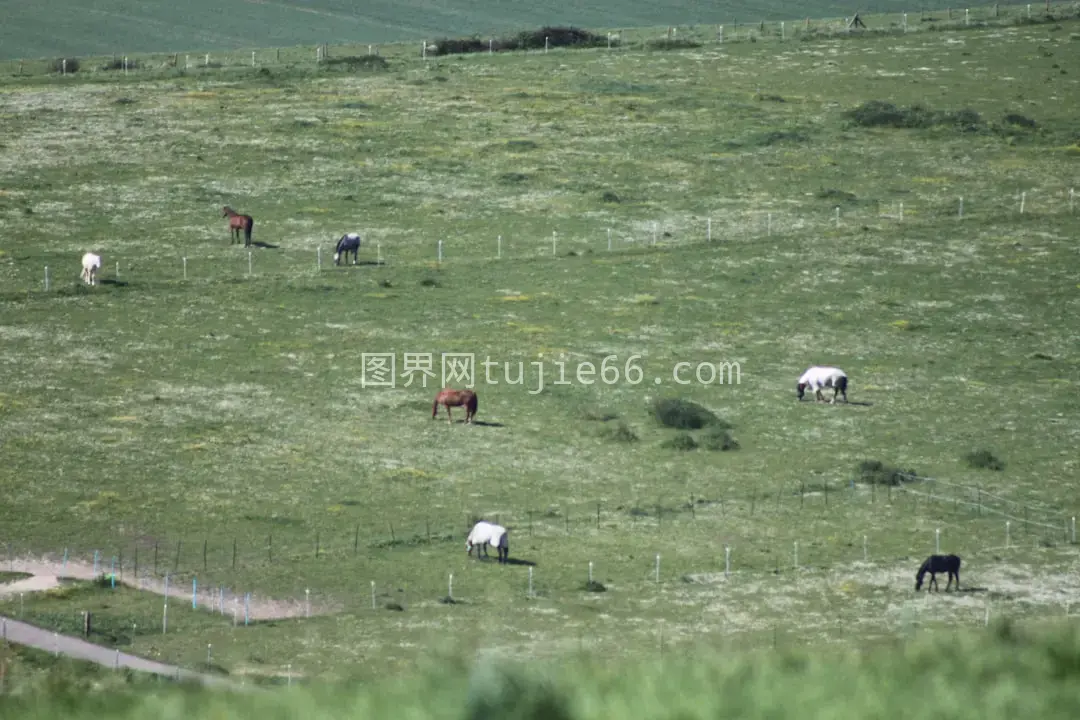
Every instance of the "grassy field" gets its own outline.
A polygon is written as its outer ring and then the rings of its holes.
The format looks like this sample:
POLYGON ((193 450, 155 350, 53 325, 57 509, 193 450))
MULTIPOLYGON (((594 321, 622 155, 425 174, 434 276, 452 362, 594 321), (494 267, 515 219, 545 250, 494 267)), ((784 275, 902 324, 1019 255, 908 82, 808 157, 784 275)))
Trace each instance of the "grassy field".
POLYGON ((911 12, 944 11, 951 6, 944 0, 924 0, 916 5, 898 0, 879 0, 870 7, 820 0, 794 7, 772 0, 707 3, 685 0, 660 5, 639 0, 620 0, 592 5, 561 0, 542 4, 469 0, 347 3, 341 0, 243 2, 238 0, 177 6, 148 1, 95 0, 91 3, 74 0, 51 0, 31 5, 7 0, 2 4, 5 22, 0 29, 0 59, 166 52, 199 52, 322 44, 385 43, 430 40, 434 38, 509 33, 550 24, 594 28, 743 23, 849 16, 854 12, 911 12))
POLYGON ((234 676, 381 677, 413 667, 434 648, 557 657, 577 649, 631 657, 704 643, 736 648, 885 639, 914 626, 981 624, 996 616, 1062 617, 1080 584, 1069 521, 1076 512, 1076 219, 1069 192, 1077 183, 1078 22, 961 31, 653 50, 640 48, 421 59, 400 54, 356 68, 311 66, 0 78, 0 282, 0 493, 5 560, 49 554, 61 573, 63 558, 155 582, 269 599, 312 604, 314 616, 244 623, 190 609, 160 636, 160 596, 101 587, 0 600, 0 610, 62 629, 91 604, 106 627, 148 629, 102 640, 194 668, 212 642, 217 666, 234 676), (466 353, 498 363, 478 384, 480 425, 430 420, 441 353, 466 353), (658 424, 649 403, 664 396, 699 402, 724 421, 738 448, 712 451, 709 427, 687 433, 658 424), (933 598, 912 595, 915 568, 938 545, 965 557, 965 592, 933 598), (837 363, 852 375, 850 406, 795 403, 794 380, 812 363, 837 363), (380 388, 363 384, 361 353, 392 353, 400 372, 407 353, 431 354, 436 378, 380 388), (471 562, 462 549, 471 519, 482 515, 510 525, 512 566, 471 562), (855 481, 860 462, 873 459, 927 477, 895 487, 855 481), (229 244, 222 205, 255 216, 254 251, 229 244), (333 267, 333 241, 351 229, 365 234, 360 267, 333 267), (739 363, 739 383, 675 382, 702 366, 739 363), (103 254, 102 284, 81 286, 78 257, 88 249, 103 254), (615 382, 576 380, 581 362, 620 370, 615 382), (1005 461, 1003 471, 973 467, 964 458, 982 449, 1005 461), (603 592, 586 591, 590 567, 603 592), (625 377, 632 355, 642 377, 625 377))
POLYGON ((1025 712, 1041 718, 1072 718, 1079 710, 1075 688, 1080 647, 1074 626, 1052 625, 1031 630, 1001 623, 990 633, 946 633, 853 650, 810 651, 790 648, 734 655, 703 647, 692 656, 680 654, 619 663, 585 656, 557 664, 537 663, 525 667, 488 658, 476 663, 460 658, 435 657, 424 663, 424 672, 372 685, 294 687, 273 693, 227 693, 204 690, 142 687, 142 692, 124 692, 112 685, 110 692, 85 695, 86 684, 72 683, 67 675, 45 675, 49 695, 10 696, 0 701, 0 711, 21 718, 74 718, 211 717, 215 718, 280 717, 364 718, 404 713, 414 718, 479 718, 505 716, 533 719, 585 720, 591 718, 874 718, 895 716, 1006 719, 1025 712))

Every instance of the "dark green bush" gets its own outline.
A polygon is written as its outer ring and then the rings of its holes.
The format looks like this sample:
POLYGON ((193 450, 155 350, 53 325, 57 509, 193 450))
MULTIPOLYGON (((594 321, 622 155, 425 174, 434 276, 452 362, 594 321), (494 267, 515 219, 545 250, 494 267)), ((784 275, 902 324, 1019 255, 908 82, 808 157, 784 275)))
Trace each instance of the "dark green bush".
POLYGON ((350 71, 359 71, 363 70, 374 71, 385 70, 388 66, 386 59, 379 55, 366 55, 362 56, 351 56, 333 57, 325 59, 323 63, 330 67, 339 66, 343 66, 350 71))
POLYGON ((987 469, 997 471, 1002 471, 1005 467, 1005 463, 988 450, 983 449, 968 453, 965 457, 967 464, 971 467, 977 469, 987 469))
MULTIPOLYGON (((434 49, 427 52, 439 55, 464 54, 490 51, 495 52, 563 47, 592 47, 607 46, 608 38, 579 28, 546 26, 534 31, 524 31, 510 37, 483 39, 477 36, 466 38, 443 38, 434 43, 434 49)), ((617 42, 612 40, 613 46, 617 42)))
POLYGON ((863 483, 896 486, 906 482, 911 482, 918 479, 918 473, 914 470, 904 470, 889 466, 877 460, 864 460, 858 466, 856 472, 856 480, 863 483))
POLYGON ((714 425, 726 428, 730 426, 705 407, 691 401, 675 398, 660 398, 653 401, 653 414, 660 423, 668 427, 684 430, 696 430, 707 426, 714 425))
POLYGON ((908 107, 901 107, 889 102, 873 100, 865 102, 845 114, 855 125, 863 127, 887 127, 913 129, 925 129, 939 126, 954 127, 967 130, 976 129, 982 121, 978 113, 970 109, 962 109, 958 111, 936 111, 919 104, 908 107))
POLYGON ((680 433, 661 443, 664 448, 687 451, 696 449, 698 445, 697 441, 688 433, 680 433))
POLYGON ((727 451, 739 449, 739 444, 726 428, 713 427, 704 434, 701 442, 702 446, 709 450, 718 451, 727 451))

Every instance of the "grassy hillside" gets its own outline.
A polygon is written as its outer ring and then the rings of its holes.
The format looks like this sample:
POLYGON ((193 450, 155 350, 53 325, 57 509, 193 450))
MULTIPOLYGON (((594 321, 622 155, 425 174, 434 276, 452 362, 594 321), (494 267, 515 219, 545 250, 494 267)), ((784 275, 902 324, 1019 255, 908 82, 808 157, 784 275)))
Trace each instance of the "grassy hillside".
POLYGON ((0 710, 6 717, 37 718, 65 717, 110 720, 150 717, 227 718, 316 716, 343 720, 401 714, 417 718, 470 718, 505 717, 567 720, 657 718, 827 718, 942 717, 992 720, 1026 714, 1041 718, 1073 718, 1080 710, 1075 689, 1080 665, 1080 646, 1073 626, 1053 635, 1044 631, 1034 635, 1003 625, 988 633, 926 636, 853 652, 808 652, 788 649, 734 656, 703 647, 692 655, 656 657, 625 663, 585 656, 554 666, 543 664, 519 666, 495 656, 478 658, 474 665, 459 658, 433 658, 425 664, 425 672, 378 684, 282 689, 266 693, 218 693, 197 689, 136 693, 111 692, 86 696, 58 682, 45 693, 0 699, 0 710))
POLYGON ((5 76, 0 103, 0 368, 0 528, 7 558, 48 555, 119 571, 174 588, 225 589, 232 607, 218 615, 190 608, 160 635, 160 596, 99 587, 0 600, 1 609, 61 629, 91 604, 105 627, 146 629, 102 639, 139 653, 195 667, 213 643, 215 662, 232 675, 384 676, 415 666, 433 647, 497 648, 518 656, 559 656, 578 647, 625 656, 722 641, 737 649, 784 643, 869 642, 915 627, 979 624, 989 615, 1061 617, 1078 588, 1070 520, 1076 513, 1076 207, 1078 23, 1065 22, 880 37, 434 58, 389 53, 382 61, 48 76, 5 76), (494 360, 474 427, 430 418, 442 352, 494 360), (434 379, 378 388, 364 383, 362 353, 432 354, 434 379), (794 381, 811 363, 838 363, 852 375, 849 406, 795 402, 794 381), (510 525, 515 566, 469 561, 462 544, 471 520, 482 515, 510 525), (938 546, 963 555, 965 593, 913 595, 917 564, 938 546), (304 603, 310 589, 314 616, 236 624, 237 597, 304 603), (709 427, 682 430, 659 423, 652 402, 668 396, 699 403, 717 418, 709 427), (222 205, 255 216, 254 250, 229 244, 222 205), (360 266, 333 267, 333 241, 351 229, 365 234, 360 266), (736 361, 740 382, 677 381, 699 369, 736 361), (79 284, 79 257, 92 248, 104 257, 100 286, 79 284), (873 460, 907 474, 873 473, 873 460), (1005 463, 972 460, 982 450, 1005 463), (642 375, 625 377, 633 355, 642 375))
POLYGON ((736 23, 848 16, 855 12, 912 12, 950 8, 946 0, 927 0, 916 5, 900 0, 878 0, 870 6, 823 0, 794 7, 775 0, 718 3, 689 0, 659 4, 642 0, 620 0, 602 5, 566 1, 538 3, 505 0, 486 2, 479 0, 348 2, 344 0, 317 0, 313 2, 224 0, 220 2, 165 3, 155 0, 91 0, 45 0, 35 3, 1 0, 4 21, 0 28, 0 59, 170 52, 200 52, 300 45, 386 43, 505 32, 549 25, 570 25, 599 28, 736 23))

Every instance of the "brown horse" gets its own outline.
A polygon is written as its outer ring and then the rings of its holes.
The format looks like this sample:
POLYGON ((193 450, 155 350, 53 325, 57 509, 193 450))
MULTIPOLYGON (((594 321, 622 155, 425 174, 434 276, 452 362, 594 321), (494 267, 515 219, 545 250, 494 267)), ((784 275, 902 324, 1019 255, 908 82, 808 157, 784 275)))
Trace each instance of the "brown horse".
POLYGON ((440 403, 446 407, 448 422, 452 422, 450 406, 466 407, 466 423, 471 423, 477 411, 478 401, 476 393, 469 389, 461 390, 456 390, 449 388, 445 388, 438 393, 434 401, 432 419, 436 419, 440 403))
POLYGON ((251 246, 251 238, 254 222, 251 216, 236 213, 232 208, 225 206, 223 209, 223 217, 229 217, 229 226, 232 236, 230 244, 232 244, 232 240, 239 241, 239 233, 241 229, 245 232, 245 247, 251 246))

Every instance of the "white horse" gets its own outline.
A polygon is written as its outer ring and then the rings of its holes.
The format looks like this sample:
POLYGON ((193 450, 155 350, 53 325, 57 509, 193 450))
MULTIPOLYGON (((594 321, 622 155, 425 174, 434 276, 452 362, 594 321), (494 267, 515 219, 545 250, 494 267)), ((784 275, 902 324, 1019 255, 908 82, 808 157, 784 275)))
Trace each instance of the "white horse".
POLYGON ((467 537, 466 546, 467 553, 471 556, 473 548, 477 546, 477 557, 479 558, 482 550, 484 557, 488 557, 487 545, 497 548, 499 562, 504 563, 508 561, 508 532, 505 527, 484 521, 479 521, 473 528, 467 537))
POLYGON ((96 285, 96 278, 101 266, 101 258, 99 255, 87 252, 82 258, 82 280, 87 284, 92 285, 96 285))
POLYGON ((834 394, 829 403, 835 403, 837 395, 842 395, 846 404, 847 400, 846 392, 848 381, 847 375, 840 368, 821 366, 815 366, 810 368, 799 378, 797 386, 797 399, 801 401, 807 388, 814 391, 819 402, 825 401, 821 391, 824 387, 834 389, 834 394))

